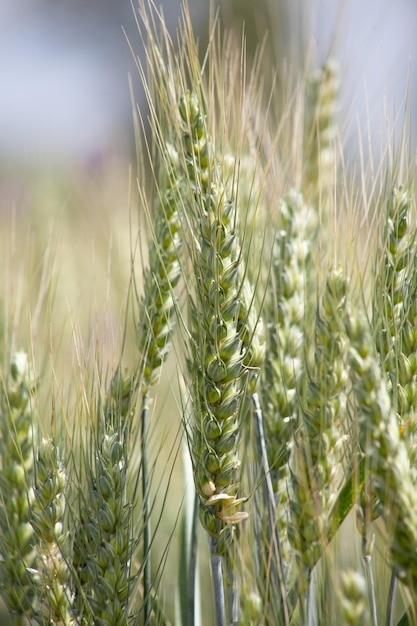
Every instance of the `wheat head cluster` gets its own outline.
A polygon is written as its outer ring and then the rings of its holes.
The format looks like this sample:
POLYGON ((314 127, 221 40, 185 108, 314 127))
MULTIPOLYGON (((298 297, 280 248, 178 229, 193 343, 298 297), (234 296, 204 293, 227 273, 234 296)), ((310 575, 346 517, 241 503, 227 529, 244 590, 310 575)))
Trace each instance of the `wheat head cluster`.
POLYGON ((119 341, 109 360, 96 337, 92 360, 79 358, 78 380, 72 380, 64 401, 52 354, 40 368, 41 334, 32 331, 42 315, 49 330, 66 314, 54 290, 53 265, 44 250, 44 273, 35 281, 39 298, 33 308, 18 289, 10 247, 4 245, 5 274, 0 294, 0 591, 5 623, 16 625, 116 626, 170 624, 398 626, 417 624, 417 270, 416 158, 409 150, 406 122, 399 142, 387 134, 386 147, 378 162, 348 162, 337 117, 340 70, 332 57, 320 68, 298 76, 271 64, 267 43, 249 60, 243 40, 223 32, 220 18, 213 14, 207 50, 198 49, 186 3, 176 37, 171 36, 156 6, 141 1, 136 17, 146 59, 136 64, 148 99, 146 112, 134 111, 138 160, 135 194, 139 225, 130 215, 130 256, 126 256, 125 295, 117 304, 120 314, 119 341), (161 424, 169 423, 174 436, 160 442, 161 424))

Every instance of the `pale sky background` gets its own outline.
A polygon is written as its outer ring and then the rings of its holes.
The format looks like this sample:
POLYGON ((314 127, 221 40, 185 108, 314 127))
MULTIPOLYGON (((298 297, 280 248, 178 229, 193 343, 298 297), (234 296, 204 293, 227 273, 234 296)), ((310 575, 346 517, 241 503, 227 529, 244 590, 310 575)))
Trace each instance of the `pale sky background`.
POLYGON ((321 60, 325 59, 333 34, 337 32, 335 47, 336 56, 341 60, 342 112, 349 112, 348 118, 351 126, 350 136, 356 135, 356 118, 363 124, 364 117, 369 118, 373 141, 377 140, 386 126, 386 116, 390 126, 398 115, 397 127, 401 129, 407 86, 414 149, 416 145, 417 117, 417 0, 347 0, 340 2, 333 0, 285 0, 292 5, 295 12, 300 5, 310 6, 311 32, 321 60))
MULTIPOLYGON (((117 137, 126 147, 131 129, 131 106, 127 75, 136 73, 122 29, 123 25, 139 52, 140 42, 135 30, 130 0, 0 0, 0 163, 43 162, 87 157, 106 150, 117 137)), ((417 126, 417 0, 281 0, 289 17, 288 32, 295 47, 300 39, 311 36, 318 60, 325 60, 335 33, 337 33, 335 52, 340 61, 342 72, 342 112, 348 111, 351 128, 355 128, 356 116, 363 116, 368 107, 373 134, 377 136, 383 119, 385 104, 390 121, 403 104, 406 83, 409 76, 412 105, 411 121, 417 126)), ((189 0, 196 31, 207 29, 208 0, 189 0)), ((174 29, 180 14, 180 0, 165 0, 165 13, 168 22, 174 29)), ((271 7, 275 9, 279 0, 269 0, 271 7)), ((268 23, 272 29, 275 23, 272 17, 268 23)))

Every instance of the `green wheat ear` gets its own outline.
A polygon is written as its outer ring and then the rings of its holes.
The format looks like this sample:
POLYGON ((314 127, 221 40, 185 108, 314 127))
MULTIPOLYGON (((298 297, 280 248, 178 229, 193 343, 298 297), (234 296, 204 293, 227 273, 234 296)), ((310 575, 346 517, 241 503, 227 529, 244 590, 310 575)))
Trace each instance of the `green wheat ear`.
POLYGON ((307 123, 305 147, 306 163, 304 182, 304 188, 308 199, 317 206, 321 194, 329 189, 334 179, 335 157, 335 142, 337 135, 337 127, 335 123, 335 117, 339 88, 339 65, 335 59, 329 59, 320 69, 315 72, 310 81, 309 103, 307 107, 307 123))
POLYGON ((57 448, 51 438, 43 438, 37 447, 35 461, 35 477, 34 498, 30 516, 31 523, 38 539, 36 569, 32 570, 39 589, 39 594, 42 604, 41 616, 53 623, 68 626, 76 625, 76 621, 72 615, 72 607, 73 595, 70 590, 69 580, 70 574, 67 562, 69 552, 68 535, 64 530, 65 498, 65 492, 67 485, 67 477, 57 448))
POLYGON ((36 384, 27 356, 24 352, 17 352, 11 363, 11 382, 4 381, 0 393, 0 456, 2 463, 0 474, 0 588, 1 594, 10 612, 18 617, 33 616, 37 609, 34 581, 31 568, 36 567, 36 536, 30 522, 30 510, 34 501, 33 483, 34 479, 34 464, 33 451, 36 426, 36 416, 34 395, 36 384))
POLYGON ((226 553, 230 540, 230 533, 234 525, 247 518, 247 514, 241 510, 242 499, 238 497, 240 465, 238 454, 238 444, 240 433, 240 422, 247 378, 244 362, 245 354, 242 350, 246 329, 239 319, 241 285, 239 276, 241 259, 238 236, 234 229, 235 219, 235 201, 226 199, 217 163, 207 133, 206 123, 200 110, 200 104, 195 94, 188 94, 181 99, 180 112, 183 129, 183 146, 191 189, 190 208, 197 245, 193 251, 193 261, 196 274, 196 288, 195 299, 190 299, 192 330, 192 347, 188 367, 193 386, 193 406, 194 418, 190 427, 190 442, 196 488, 200 497, 201 522, 207 531, 217 541, 216 551, 220 554, 226 553))
POLYGON ((150 385, 154 384, 157 380, 160 367, 167 357, 171 346, 175 315, 175 298, 173 292, 182 275, 179 259, 182 242, 180 231, 181 227, 179 205, 178 156, 169 143, 166 147, 165 162, 160 168, 160 179, 158 183, 158 191, 156 215, 156 222, 153 228, 149 254, 149 265, 144 276, 144 292, 139 307, 138 349, 143 358, 143 393, 147 393, 150 385))
POLYGON ((73 517, 75 524, 73 547, 74 587, 74 609, 77 623, 86 626, 92 623, 127 625, 132 608, 129 595, 135 574, 131 569, 133 546, 133 507, 127 493, 127 474, 130 457, 130 439, 132 420, 136 398, 134 381, 128 376, 123 376, 118 368, 111 381, 104 404, 98 401, 94 409, 96 422, 90 433, 89 450, 84 454, 82 471, 85 475, 86 489, 82 489, 79 477, 78 494, 78 510, 73 517))
POLYGON ((274 489, 280 499, 286 500, 288 471, 287 465, 293 443, 292 437, 298 425, 298 391, 304 371, 305 329, 307 279, 306 274, 311 258, 311 239, 315 237, 316 228, 312 210, 305 204, 302 194, 293 189, 280 204, 279 222, 272 252, 271 278, 273 287, 273 297, 266 301, 265 309, 268 345, 265 366, 262 372, 262 394, 266 436, 266 442, 274 489))
POLYGON ((406 446, 400 437, 400 432, 395 413, 392 409, 390 398, 375 347, 369 323, 363 312, 354 312, 348 309, 346 320, 346 330, 349 341, 349 356, 350 374, 357 404, 357 411, 362 441, 366 441, 366 457, 374 478, 374 488, 382 504, 382 509, 391 537, 391 553, 394 572, 409 588, 415 605, 417 598, 417 559, 416 555, 417 537, 417 499, 410 470, 410 462, 406 446))
POLYGON ((417 399, 416 377, 417 373, 417 338, 415 330, 417 321, 417 275, 415 270, 417 258, 416 231, 417 222, 415 201, 409 190, 399 187, 394 190, 387 203, 385 213, 386 218, 385 237, 382 259, 379 265, 372 304, 373 308, 372 323, 376 333, 377 348, 385 370, 392 403, 402 430, 402 437, 409 449, 414 483, 417 479, 416 469, 417 451, 416 439, 417 427, 416 419, 417 399))
POLYGON ((78 614, 83 617, 81 623, 88 624, 91 617, 103 624, 117 623, 121 625, 128 623, 128 609, 131 547, 130 537, 131 527, 130 511, 126 501, 126 462, 123 445, 118 433, 109 428, 98 440, 95 454, 94 465, 88 478, 89 497, 86 501, 82 500, 79 526, 75 535, 74 548, 74 565, 78 574, 81 593, 76 597, 78 614))
POLYGON ((342 438, 340 424, 345 415, 347 402, 346 388, 348 379, 346 333, 344 327, 348 281, 343 271, 338 268, 329 271, 323 295, 319 303, 316 320, 315 345, 315 362, 306 373, 303 388, 300 388, 300 428, 295 438, 292 461, 290 499, 291 518, 288 529, 289 540, 296 553, 301 575, 305 569, 310 573, 325 549, 331 520, 331 513, 338 488, 337 477, 341 456, 339 443, 342 438))

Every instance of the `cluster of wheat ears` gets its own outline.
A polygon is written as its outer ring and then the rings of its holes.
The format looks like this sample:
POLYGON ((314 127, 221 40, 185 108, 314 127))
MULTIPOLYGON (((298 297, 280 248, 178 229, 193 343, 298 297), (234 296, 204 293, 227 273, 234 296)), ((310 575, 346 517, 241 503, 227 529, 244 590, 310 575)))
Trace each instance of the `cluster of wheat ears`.
POLYGON ((223 37, 214 19, 207 54, 199 57, 186 7, 177 40, 172 41, 157 9, 142 6, 138 23, 145 44, 146 65, 138 64, 148 100, 148 116, 136 118, 140 161, 150 168, 138 175, 139 209, 147 218, 148 243, 140 271, 132 248, 131 306, 135 328, 135 362, 126 367, 121 354, 112 372, 95 392, 82 385, 73 392, 86 395, 87 419, 82 423, 65 416, 65 428, 57 428, 59 410, 50 398, 52 428, 42 427, 38 398, 48 372, 36 377, 29 350, 7 351, 11 343, 2 337, 0 407, 0 594, 14 624, 110 625, 165 624, 373 625, 417 624, 417 265, 415 167, 404 138, 394 156, 388 145, 379 169, 352 171, 344 162, 335 120, 339 80, 337 64, 330 60, 306 80, 269 82, 261 52, 247 72, 244 46, 236 46, 233 37, 223 37), (153 482, 155 465, 171 467, 160 448, 155 455, 148 441, 158 415, 156 397, 161 371, 172 347, 171 384, 178 386, 177 402, 168 408, 170 421, 178 416, 179 438, 171 447, 188 458, 185 470, 192 474, 193 497, 176 489, 177 522, 160 564, 151 559, 164 511, 155 520, 153 482), (161 582, 161 571, 170 562, 170 547, 177 538, 180 543, 174 609, 161 582), (196 549, 208 538, 211 577, 196 549), (199 606, 206 595, 212 596, 212 617, 199 606), (357 549, 357 560, 345 558, 357 549))

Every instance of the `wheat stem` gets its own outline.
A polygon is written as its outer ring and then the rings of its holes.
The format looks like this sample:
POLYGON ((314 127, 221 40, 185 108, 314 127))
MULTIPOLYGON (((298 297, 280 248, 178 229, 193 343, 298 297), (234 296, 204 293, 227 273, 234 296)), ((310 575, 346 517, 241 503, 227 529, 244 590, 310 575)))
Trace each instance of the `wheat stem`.
POLYGON ((282 555, 281 543, 277 524, 276 523, 276 506, 266 447, 262 412, 257 392, 252 394, 253 411, 255 426, 255 434, 257 442, 258 452, 263 472, 265 499, 268 515, 268 538, 267 545, 272 546, 271 575, 273 582, 272 591, 278 594, 279 602, 282 606, 282 609, 285 626, 289 625, 289 612, 287 604, 287 595, 285 587, 284 574, 284 567, 282 555))
POLYGON ((387 615, 386 626, 394 626, 394 612, 396 599, 397 595, 398 585, 398 579, 396 575, 392 572, 390 582, 387 605, 387 615))
POLYGON ((186 613, 187 617, 187 624, 194 625, 195 621, 195 605, 196 583, 197 559, 197 536, 198 520, 199 502, 198 495, 196 492, 194 499, 190 543, 189 547, 188 570, 187 599, 187 609, 186 613))
POLYGON ((147 454, 148 420, 148 404, 147 397, 145 394, 142 399, 143 405, 141 419, 141 457, 143 512, 143 570, 144 620, 145 626, 150 626, 151 614, 152 609, 151 602, 151 589, 152 585, 151 562, 151 547, 152 535, 150 514, 149 491, 149 478, 147 454))
POLYGON ((211 557, 210 559, 214 591, 216 626, 226 626, 226 619, 225 602, 223 578, 222 565, 222 558, 218 553, 217 537, 211 537, 210 545, 211 557))
POLYGON ((373 626, 378 626, 377 613, 377 609, 375 589, 375 583, 372 564, 372 558, 371 554, 365 554, 364 558, 366 577, 368 585, 368 591, 372 623, 373 626))

